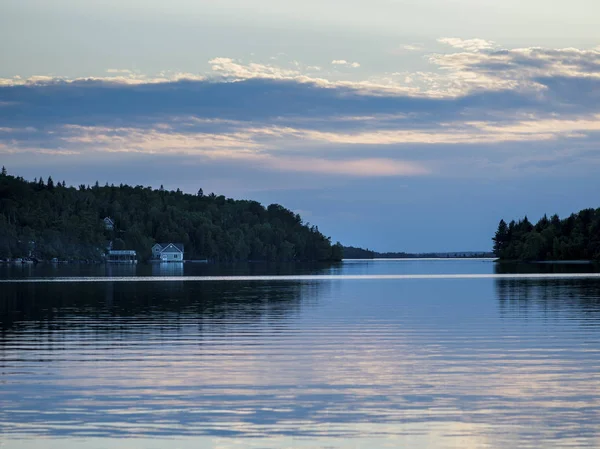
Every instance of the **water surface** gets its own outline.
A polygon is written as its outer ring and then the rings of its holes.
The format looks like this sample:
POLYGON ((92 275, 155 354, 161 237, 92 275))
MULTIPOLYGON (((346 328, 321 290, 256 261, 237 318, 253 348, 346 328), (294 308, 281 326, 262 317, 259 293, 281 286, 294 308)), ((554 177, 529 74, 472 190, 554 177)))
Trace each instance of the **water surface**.
POLYGON ((220 267, 202 264, 127 267, 77 266, 0 267, 0 440, 5 447, 34 448, 139 448, 336 447, 343 448, 600 447, 600 282, 591 266, 499 267, 487 260, 348 261, 334 266, 270 266, 257 264, 220 267), (105 276, 125 278, 116 283, 105 276), (83 278, 102 282, 78 282, 83 278))

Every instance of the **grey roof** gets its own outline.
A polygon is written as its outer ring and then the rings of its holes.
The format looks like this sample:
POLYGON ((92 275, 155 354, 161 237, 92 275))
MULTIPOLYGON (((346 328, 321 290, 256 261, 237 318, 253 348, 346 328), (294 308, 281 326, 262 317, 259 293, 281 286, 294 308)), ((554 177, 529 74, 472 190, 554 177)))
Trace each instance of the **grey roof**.
POLYGON ((158 245, 161 247, 161 251, 162 251, 168 247, 169 245, 173 245, 178 250, 183 253, 184 251, 184 245, 181 243, 158 243, 154 246, 158 245))

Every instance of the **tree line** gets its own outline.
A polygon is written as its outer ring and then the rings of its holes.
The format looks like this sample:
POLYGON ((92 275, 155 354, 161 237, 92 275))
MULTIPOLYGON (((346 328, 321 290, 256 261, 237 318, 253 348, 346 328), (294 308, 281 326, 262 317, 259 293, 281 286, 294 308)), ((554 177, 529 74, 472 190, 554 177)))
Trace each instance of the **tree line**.
POLYGON ((493 240, 493 252, 500 260, 544 261, 549 260, 600 260, 600 209, 589 209, 581 210, 581 211, 561 220, 557 214, 549 218, 545 215, 534 225, 525 217, 515 222, 514 220, 507 224, 504 220, 500 221, 493 240))
POLYGON ((265 207, 258 202, 249 200, 236 200, 212 193, 205 196, 201 188, 196 195, 187 194, 178 189, 174 191, 141 186, 118 185, 67 186, 65 182, 56 182, 50 177, 28 181, 21 177, 9 175, 4 166, 0 175, 0 259, 30 257, 45 260, 56 258, 63 260, 101 260, 110 241, 114 248, 135 249, 141 261, 151 258, 151 248, 155 242, 184 243, 186 259, 208 259, 214 261, 314 261, 341 260, 343 251, 340 243, 332 244, 330 238, 323 235, 316 226, 305 223, 299 215, 275 203, 265 207), (114 229, 105 229, 103 217, 111 217, 115 224, 114 229))
POLYGON ((471 251, 463 252, 442 252, 420 253, 394 252, 378 252, 371 250, 358 247, 348 246, 343 246, 343 256, 347 259, 372 259, 376 258, 389 259, 424 258, 478 258, 491 257, 493 254, 489 252, 475 252, 471 251))

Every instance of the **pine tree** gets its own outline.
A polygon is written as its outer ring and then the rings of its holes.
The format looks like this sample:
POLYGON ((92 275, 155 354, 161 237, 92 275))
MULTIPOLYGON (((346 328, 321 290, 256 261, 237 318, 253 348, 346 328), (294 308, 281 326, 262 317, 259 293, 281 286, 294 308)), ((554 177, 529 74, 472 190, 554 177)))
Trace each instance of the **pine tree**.
POLYGON ((504 248, 508 238, 508 228, 506 222, 502 219, 499 223, 495 236, 492 240, 494 241, 493 252, 497 257, 501 257, 502 252, 504 248))

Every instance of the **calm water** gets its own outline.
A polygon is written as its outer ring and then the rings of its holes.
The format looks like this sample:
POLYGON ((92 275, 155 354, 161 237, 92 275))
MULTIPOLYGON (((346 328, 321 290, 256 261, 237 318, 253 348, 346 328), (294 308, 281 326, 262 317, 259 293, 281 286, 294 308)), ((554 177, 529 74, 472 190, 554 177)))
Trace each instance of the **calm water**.
POLYGON ((224 267, 200 264, 126 267, 78 266, 0 267, 0 448, 283 448, 287 447, 360 448, 600 447, 600 279, 591 265, 499 267, 487 260, 352 261, 331 267, 241 265, 224 267), (105 276, 120 277, 118 283, 105 276))

